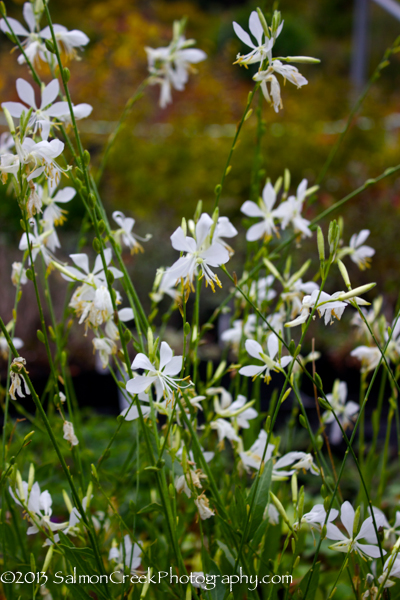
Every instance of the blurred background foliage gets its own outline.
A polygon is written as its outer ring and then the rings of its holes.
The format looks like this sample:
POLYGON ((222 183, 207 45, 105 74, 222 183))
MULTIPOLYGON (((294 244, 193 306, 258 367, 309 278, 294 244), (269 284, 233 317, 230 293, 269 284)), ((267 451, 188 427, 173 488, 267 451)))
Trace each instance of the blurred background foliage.
MULTIPOLYGON (((215 186, 220 180, 235 130, 252 86, 251 71, 232 64, 237 54, 245 49, 232 30, 233 19, 246 28, 249 14, 260 2, 199 1, 70 0, 66 3, 52 0, 51 6, 54 22, 85 31, 91 39, 80 60, 70 64, 73 103, 87 102, 93 105, 93 114, 80 124, 85 146, 91 151, 93 168, 99 163, 105 143, 127 101, 147 75, 145 46, 156 47, 169 45, 173 20, 188 17, 186 37, 196 39, 196 46, 207 52, 208 60, 198 65, 198 73, 191 77, 184 92, 173 91, 173 104, 163 110, 158 107, 159 86, 147 88, 142 99, 136 103, 112 152, 99 189, 110 214, 117 209, 136 217, 135 231, 139 234, 153 233, 153 238, 145 247, 145 255, 128 258, 140 295, 146 302, 157 266, 169 266, 177 257, 168 240, 183 216, 192 217, 197 201, 202 198, 205 210, 212 210, 215 186)), ((289 83, 283 91, 284 108, 278 115, 264 101, 260 103, 265 132, 261 144, 263 176, 275 181, 287 166, 291 171, 293 191, 304 176, 313 185, 342 129, 356 97, 349 80, 352 45, 353 3, 346 0, 286 0, 260 3, 269 18, 275 8, 281 9, 286 24, 275 46, 274 55, 309 55, 321 58, 321 65, 298 65, 310 84, 299 91, 289 83)), ((304 215, 310 219, 368 179, 399 163, 400 97, 400 56, 395 54, 372 88, 321 185, 317 200, 304 215)), ((373 261, 373 276, 392 309, 397 299, 400 260, 398 231, 400 178, 391 177, 365 191, 333 216, 343 215, 345 222, 344 242, 364 227, 372 230, 368 241, 377 251, 373 261)), ((245 229, 239 208, 249 196, 257 134, 256 109, 246 123, 220 202, 221 213, 230 217, 240 232, 234 243, 237 254, 233 266, 240 268, 245 251, 245 229)), ((0 187, 0 216, 2 224, 0 264, 5 287, 9 281, 10 257, 16 261, 20 254, 15 249, 20 238, 19 210, 12 196, 0 187)), ((384 52, 400 34, 400 24, 371 2, 369 42, 369 76, 374 71, 384 52)), ((16 100, 15 81, 17 77, 29 78, 26 68, 17 64, 8 39, 1 37, 0 101, 16 100)), ((60 234, 64 257, 75 250, 83 210, 77 198, 68 207, 70 218, 60 234)), ((294 255, 295 268, 316 251, 315 241, 304 243, 302 252, 294 255)), ((6 3, 9 15, 21 20, 22 1, 10 0, 6 3)), ((370 276, 349 268, 356 286, 370 281, 370 276)), ((2 297, 2 311, 11 312, 13 289, 2 297)), ((206 294, 210 310, 217 305, 222 296, 206 294)), ((327 233, 328 221, 321 226, 327 233)), ((338 276, 338 289, 344 287, 338 276)), ((329 291, 336 287, 332 280, 329 291)))

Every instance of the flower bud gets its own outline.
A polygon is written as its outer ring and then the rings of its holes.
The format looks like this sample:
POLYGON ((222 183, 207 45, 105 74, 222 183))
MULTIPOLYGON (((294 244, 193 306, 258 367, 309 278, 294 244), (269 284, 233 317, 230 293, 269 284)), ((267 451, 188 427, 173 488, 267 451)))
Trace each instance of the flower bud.
POLYGON ((86 166, 89 165, 90 161, 90 154, 88 150, 85 150, 83 154, 83 159, 84 163, 86 166))
POLYGON ((319 256, 320 263, 323 263, 325 260, 325 249, 324 236, 322 230, 320 226, 318 226, 317 229, 317 240, 319 256))
POLYGON ((49 39, 45 39, 45 45, 47 50, 53 54, 56 54, 55 45, 54 47, 53 41, 49 39))
POLYGON ((63 70, 63 78, 66 83, 68 83, 70 79, 71 73, 70 75, 70 70, 66 67, 64 67, 63 70))
POLYGON ((13 119, 10 113, 7 108, 3 107, 3 112, 7 122, 7 124, 10 130, 10 132, 14 137, 15 133, 15 127, 13 119))
POLYGON ((259 7, 256 8, 259 18, 261 24, 265 35, 268 39, 270 38, 270 34, 268 26, 264 15, 259 7))
POLYGON ((349 277, 348 272, 343 262, 339 259, 338 258, 337 262, 339 269, 344 281, 347 288, 350 289, 351 289, 351 285, 349 277))
POLYGON ((99 239, 95 237, 92 242, 93 248, 97 254, 100 254, 101 250, 101 245, 99 239))
POLYGON ((42 568, 42 572, 45 573, 48 569, 51 563, 52 558, 54 550, 54 545, 50 545, 50 546, 46 554, 45 560, 42 568))
POLYGON ((0 14, 2 17, 6 17, 7 15, 6 9, 5 5, 3 1, 1 1, 0 4, 0 14))
POLYGON ((291 177, 289 169, 285 168, 284 175, 284 189, 285 193, 288 193, 290 187, 291 177))

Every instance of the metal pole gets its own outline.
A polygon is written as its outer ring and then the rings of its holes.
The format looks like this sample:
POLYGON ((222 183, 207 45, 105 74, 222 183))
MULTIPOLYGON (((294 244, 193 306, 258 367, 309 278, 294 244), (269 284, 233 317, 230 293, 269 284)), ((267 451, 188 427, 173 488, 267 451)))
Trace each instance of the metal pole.
POLYGON ((351 80, 355 91, 359 92, 365 83, 366 79, 368 59, 368 34, 369 12, 369 0, 355 0, 354 6, 353 31, 351 74, 351 80))

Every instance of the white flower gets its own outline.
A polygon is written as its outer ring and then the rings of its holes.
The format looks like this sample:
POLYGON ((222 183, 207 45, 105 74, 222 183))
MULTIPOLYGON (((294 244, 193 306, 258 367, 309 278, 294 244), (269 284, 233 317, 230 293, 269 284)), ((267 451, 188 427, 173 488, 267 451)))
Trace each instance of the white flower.
MULTIPOLYGON (((106 284, 107 279, 105 274, 101 255, 97 255, 94 266, 93 271, 89 272, 89 260, 88 255, 81 253, 79 254, 71 254, 70 257, 78 268, 70 266, 61 271, 64 278, 69 281, 80 281, 94 287, 99 287, 106 284)), ((107 269, 113 273, 115 279, 122 277, 123 273, 121 271, 110 265, 112 257, 112 251, 110 248, 106 248, 103 253, 107 269)))
POLYGON ((190 488, 189 483, 194 487, 201 488, 202 487, 200 479, 201 477, 204 478, 206 477, 200 470, 196 471, 189 469, 187 473, 175 478, 175 487, 178 493, 184 491, 186 495, 190 498, 192 493, 190 488))
POLYGON ((7 154, 9 151, 14 145, 14 140, 10 133, 5 132, 1 134, 0 135, 0 155, 7 154))
MULTIPOLYGON (((380 555, 379 547, 371 544, 377 544, 377 539, 372 518, 370 515, 362 524, 357 536, 354 530, 355 511, 347 500, 341 507, 341 521, 348 535, 348 538, 339 530, 337 526, 331 523, 327 523, 327 538, 336 541, 330 548, 344 553, 357 552, 363 557, 369 557, 378 558, 380 555), (358 541, 365 538, 370 544, 363 544, 358 541)), ((382 524, 378 514, 375 518, 377 529, 382 524)), ((382 550, 383 554, 386 554, 386 550, 382 550)))
POLYGON ((61 246, 55 227, 55 226, 63 224, 66 219, 64 215, 68 212, 57 205, 60 204, 64 204, 70 201, 76 194, 76 190, 71 187, 66 187, 54 193, 57 185, 49 179, 48 184, 48 191, 38 186, 38 193, 40 196, 43 203, 46 207, 43 212, 41 223, 45 232, 51 231, 46 240, 46 245, 53 253, 61 246))
POLYGON ((350 242, 350 259, 362 270, 370 266, 370 258, 375 254, 375 250, 371 247, 363 244, 368 237, 370 233, 370 231, 366 229, 359 231, 359 234, 355 234, 351 237, 350 242))
POLYGON ((246 321, 241 320, 236 320, 232 323, 233 327, 224 331, 221 335, 221 339, 224 343, 228 344, 232 344, 236 352, 238 351, 241 340, 245 337, 249 338, 253 336, 255 332, 256 322, 256 315, 252 314, 248 316, 246 321))
POLYGON ((151 238, 151 234, 149 234, 144 238, 132 233, 132 230, 136 220, 130 217, 126 217, 121 211, 115 211, 112 213, 112 217, 119 227, 119 229, 115 232, 115 236, 120 244, 119 240, 122 239, 123 243, 131 250, 131 254, 133 254, 140 251, 143 252, 141 244, 136 240, 147 241, 151 238))
POLYGON ((312 233, 309 228, 310 221, 302 217, 301 214, 303 208, 303 204, 307 194, 307 180, 303 178, 297 189, 296 196, 290 196, 286 201, 282 202, 275 212, 277 218, 281 219, 281 228, 284 230, 289 223, 293 226, 295 233, 299 233, 303 236, 310 237, 312 233))
MULTIPOLYGON (((246 65, 258 62, 262 63, 268 55, 275 41, 274 38, 266 38, 258 15, 256 11, 252 11, 249 20, 249 28, 250 32, 255 39, 257 45, 255 45, 247 32, 237 23, 233 21, 233 27, 236 34, 243 43, 253 49, 249 53, 243 56, 239 55, 237 57, 237 63, 246 65)), ((279 34, 284 24, 282 23, 275 37, 276 38, 279 34)))
POLYGON ((10 488, 10 493, 12 497, 17 504, 26 508, 29 516, 29 520, 32 524, 27 531, 27 536, 39 532, 39 526, 52 531, 64 529, 68 526, 68 522, 60 523, 56 523, 49 521, 52 514, 52 499, 50 493, 46 490, 41 492, 38 482, 31 484, 31 490, 27 482, 21 481, 21 485, 15 488, 15 492, 10 488))
POLYGON ((16 395, 17 393, 21 398, 25 397, 21 385, 23 381, 25 392, 26 394, 30 395, 30 391, 27 383, 22 372, 26 371, 25 370, 26 360, 22 357, 15 357, 12 362, 10 373, 11 383, 9 391, 10 396, 13 400, 17 400, 16 395))
POLYGON ((269 503, 265 512, 264 519, 265 517, 268 521, 270 523, 273 525, 277 525, 279 522, 279 513, 275 506, 271 503, 269 503))
POLYGON ((302 300, 305 295, 309 295, 320 287, 314 282, 303 282, 301 278, 300 278, 293 282, 290 278, 284 285, 284 291, 281 295, 282 300, 286 303, 291 303, 291 309, 290 315, 293 320, 301 311, 302 307, 302 300))
POLYGON ((186 236, 182 228, 178 227, 176 231, 171 235, 171 240, 173 248, 186 254, 177 260, 165 273, 177 282, 183 279, 187 287, 193 288, 193 280, 200 266, 206 281, 206 285, 210 284, 211 288, 215 291, 215 284, 222 287, 217 275, 209 268, 224 265, 229 259, 229 253, 224 246, 219 243, 211 242, 210 235, 214 223, 209 215, 203 213, 196 225, 195 230, 196 239, 186 236))
POLYGON ((284 81, 288 80, 299 88, 308 83, 307 79, 299 73, 298 69, 291 65, 284 64, 279 60, 275 59, 266 70, 258 72, 253 78, 256 82, 261 82, 261 89, 266 100, 271 104, 273 104, 275 112, 279 112, 280 109, 283 108, 280 91, 280 85, 274 73, 278 73, 284 77, 284 81), (270 93, 268 90, 267 84, 270 83, 270 93))
POLYGON ((67 421, 64 421, 63 428, 63 434, 64 432, 63 438, 69 442, 70 442, 72 446, 78 445, 79 441, 74 432, 74 428, 72 423, 67 421))
MULTIPOLYGON (((139 416, 139 411, 134 401, 133 403, 121 412, 120 415, 123 416, 126 421, 131 421, 136 420, 139 416)), ((147 405, 141 405, 141 411, 144 418, 148 417, 151 411, 151 407, 147 405)), ((143 402, 149 403, 149 398, 147 393, 142 392, 138 394, 138 399, 143 402)), ((135 376, 139 378, 139 375, 135 376)))
POLYGON ((28 280, 26 274, 26 270, 20 262, 13 262, 12 265, 12 270, 11 279, 14 286, 17 286, 18 284, 22 285, 26 284, 28 280))
POLYGON ((261 430, 256 441, 252 445, 249 450, 238 453, 246 470, 250 467, 258 470, 261 465, 261 461, 265 450, 265 452, 265 456, 264 460, 268 460, 271 456, 275 445, 269 444, 266 452, 267 436, 265 430, 261 430))
MULTIPOLYGON (((34 64, 39 57, 45 60, 44 53, 47 50, 42 42, 40 35, 36 33, 37 26, 32 4, 29 2, 25 2, 23 8, 23 14, 25 21, 28 25, 29 31, 14 18, 7 17, 9 27, 6 23, 4 19, 0 19, 0 30, 6 33, 12 33, 19 37, 21 36, 27 38, 22 41, 22 45, 29 60, 34 64)), ((19 65, 25 63, 25 57, 21 54, 18 58, 19 65)))
POLYGON ((218 218, 213 237, 213 243, 218 243, 223 246, 227 249, 230 255, 234 253, 233 249, 229 246, 223 238, 230 238, 234 237, 239 233, 227 217, 222 216, 218 218))
POLYGON ((214 409, 217 414, 224 418, 231 418, 232 422, 237 424, 237 426, 246 429, 250 427, 249 422, 247 422, 259 416, 257 412, 254 408, 250 408, 252 403, 247 403, 247 400, 245 396, 239 394, 236 400, 233 403, 233 397, 229 392, 222 387, 216 388, 209 388, 206 392, 207 395, 214 395, 214 409), (220 394, 221 398, 219 401, 217 394, 220 394))
MULTIPOLYGON (((86 34, 79 30, 74 30, 68 31, 67 28, 61 25, 55 24, 53 27, 57 44, 60 51, 65 53, 70 59, 77 57, 77 49, 82 50, 90 41, 86 34)), ((44 39, 48 39, 52 41, 52 35, 49 25, 40 32, 40 36, 44 39)))
MULTIPOLYGON (((325 522, 327 513, 323 505, 321 504, 316 504, 311 511, 303 515, 300 523, 295 523, 293 527, 297 530, 304 522, 310 526, 311 530, 315 529, 320 532, 325 522)), ((339 511, 335 509, 331 509, 327 521, 327 525, 338 517, 339 511)))
MULTIPOLYGON (((8 357, 9 353, 9 348, 7 340, 1 332, 0 337, 0 357, 1 355, 5 361, 8 357)), ((16 337, 12 339, 13 346, 18 350, 23 347, 24 343, 20 338, 16 337)), ((13 324, 13 320, 7 325, 6 329, 10 332, 11 329, 13 324)))
POLYGON ((240 440, 234 429, 230 423, 224 419, 218 418, 210 424, 211 428, 217 430, 219 442, 221 442, 226 438, 232 442, 239 442, 240 440))
POLYGON ((2 108, 6 108, 13 117, 20 119, 23 112, 28 113, 29 109, 32 109, 32 113, 28 123, 28 127, 34 127, 34 132, 40 127, 42 140, 47 140, 50 132, 51 120, 54 117, 58 118, 63 115, 69 113, 69 107, 67 102, 54 102, 60 93, 58 79, 53 80, 42 89, 40 108, 36 107, 35 92, 31 84, 19 77, 16 82, 16 88, 19 97, 24 104, 17 102, 5 102, 1 104, 2 108))
POLYGON ((254 241, 266 237, 271 236, 272 232, 276 233, 276 227, 273 220, 276 218, 276 209, 273 210, 276 200, 276 193, 271 183, 267 182, 263 189, 262 196, 259 201, 259 205, 252 201, 248 200, 241 206, 241 212, 250 217, 259 217, 263 219, 261 222, 251 226, 246 235, 246 239, 249 241, 254 241))
POLYGON ((393 554, 385 561, 382 574, 378 579, 379 584, 385 582, 383 587, 386 588, 392 587, 396 583, 389 578, 392 577, 400 578, 400 557, 393 554))
POLYGON ((199 496, 194 501, 198 509, 201 520, 205 520, 214 516, 215 512, 211 510, 209 506, 209 502, 208 498, 204 495, 204 492, 199 496))
POLYGON ((103 369, 104 369, 108 366, 110 356, 114 355, 117 351, 117 347, 114 341, 106 337, 95 337, 92 341, 94 348, 94 352, 98 350, 103 369))
POLYGON ((43 203, 46 207, 43 213, 43 220, 54 225, 62 225, 66 220, 65 216, 66 211, 60 208, 57 204, 65 204, 72 200, 76 194, 75 188, 70 187, 66 187, 56 192, 57 185, 54 185, 54 182, 48 181, 48 191, 42 190, 42 199, 43 203))
POLYGON ((61 155, 64 149, 64 143, 57 139, 35 143, 33 139, 26 137, 22 144, 16 141, 16 148, 20 164, 33 165, 35 169, 28 175, 27 180, 30 181, 38 177, 43 173, 57 184, 60 178, 61 167, 55 162, 55 158, 61 155))
POLYGON ((252 282, 250 287, 249 296, 251 300, 260 304, 264 301, 269 301, 275 298, 277 293, 276 291, 272 289, 272 285, 274 281, 274 275, 267 275, 269 276, 260 278, 256 281, 252 282))
POLYGON ((359 405, 352 401, 346 403, 347 395, 347 383, 336 380, 333 387, 332 393, 327 395, 326 397, 333 409, 325 412, 322 417, 324 422, 328 424, 332 422, 332 428, 330 434, 332 443, 336 444, 340 442, 342 436, 340 428, 334 417, 334 413, 340 422, 344 430, 350 425, 359 411, 359 405))
POLYGON ((108 558, 110 560, 114 560, 128 568, 132 572, 136 571, 140 565, 141 561, 141 555, 142 551, 139 545, 135 543, 133 547, 129 535, 125 535, 124 540, 124 545, 120 544, 119 548, 113 546, 110 550, 108 558))
POLYGON ((315 306, 320 317, 324 317, 325 325, 331 322, 335 316, 339 321, 347 305, 346 301, 341 301, 337 300, 338 297, 344 294, 344 292, 337 292, 331 295, 317 289, 313 291, 311 295, 304 296, 302 303, 302 309, 300 315, 294 320, 285 324, 285 327, 293 327, 306 322, 312 310, 315 306))
POLYGON ((179 390, 181 386, 179 382, 184 381, 174 377, 182 370, 182 356, 177 356, 173 357, 173 353, 170 347, 166 342, 162 342, 160 349, 160 359, 158 368, 150 362, 149 358, 142 353, 137 354, 132 364, 132 369, 143 369, 147 371, 147 375, 139 375, 128 381, 126 385, 126 390, 131 394, 139 394, 154 384, 156 388, 156 397, 158 402, 164 396, 168 401, 173 400, 175 390, 179 390))
MULTIPOLYGON (((172 102, 171 87, 179 91, 183 90, 188 79, 188 74, 192 64, 196 64, 202 61, 206 58, 206 54, 201 50, 187 47, 196 42, 193 40, 186 41, 185 38, 179 34, 174 34, 174 38, 168 47, 155 49, 147 47, 145 48, 148 58, 148 68, 151 76, 150 81, 151 84, 160 84, 161 88, 160 101, 160 107, 165 108, 168 104, 172 102)), ((175 23, 173 28, 176 29, 175 23)))
POLYGON ((381 359, 382 355, 381 351, 376 347, 359 346, 350 353, 350 355, 356 357, 361 363, 361 372, 367 372, 373 370, 378 366, 381 359))
POLYGON ((320 475, 320 470, 314 463, 312 455, 310 453, 298 452, 289 452, 280 459, 281 461, 284 457, 288 461, 289 457, 292 462, 292 469, 306 471, 310 471, 310 474, 316 475, 320 475))
POLYGON ((279 343, 278 338, 275 334, 271 334, 268 338, 267 344, 268 350, 268 355, 264 353, 263 349, 259 343, 254 340, 247 339, 245 344, 246 350, 251 356, 263 362, 263 366, 258 366, 254 365, 242 367, 239 371, 239 373, 245 376, 254 378, 263 374, 265 383, 269 383, 271 379, 270 370, 281 371, 293 360, 291 356, 282 357, 279 361, 274 360, 279 348, 279 343))
MULTIPOLYGON (((384 531, 384 539, 390 541, 391 545, 395 544, 395 540, 399 538, 400 534, 400 511, 396 511, 395 521, 393 526, 390 525, 384 513, 379 509, 373 506, 372 509, 374 516, 379 518, 380 526, 384 531)), ((371 515, 371 510, 369 507, 369 512, 371 515)))

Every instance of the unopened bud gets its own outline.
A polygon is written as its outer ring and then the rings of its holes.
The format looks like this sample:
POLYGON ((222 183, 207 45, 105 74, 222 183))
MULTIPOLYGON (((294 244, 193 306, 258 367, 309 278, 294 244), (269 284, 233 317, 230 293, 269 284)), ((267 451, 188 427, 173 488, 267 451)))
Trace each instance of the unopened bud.
POLYGON ((270 34, 266 20, 262 11, 259 7, 257 7, 257 11, 259 18, 261 24, 265 35, 268 39, 270 38, 270 34))
POLYGON ((351 285, 347 269, 344 264, 339 258, 337 261, 338 267, 345 283, 346 287, 349 289, 351 289, 351 285))
POLYGON ((46 49, 50 52, 54 54, 56 53, 55 47, 51 39, 45 39, 45 43, 46 49))
POLYGON ((15 127, 13 119, 10 113, 7 108, 3 107, 3 112, 5 117, 11 134, 14 135, 15 135, 15 127))

